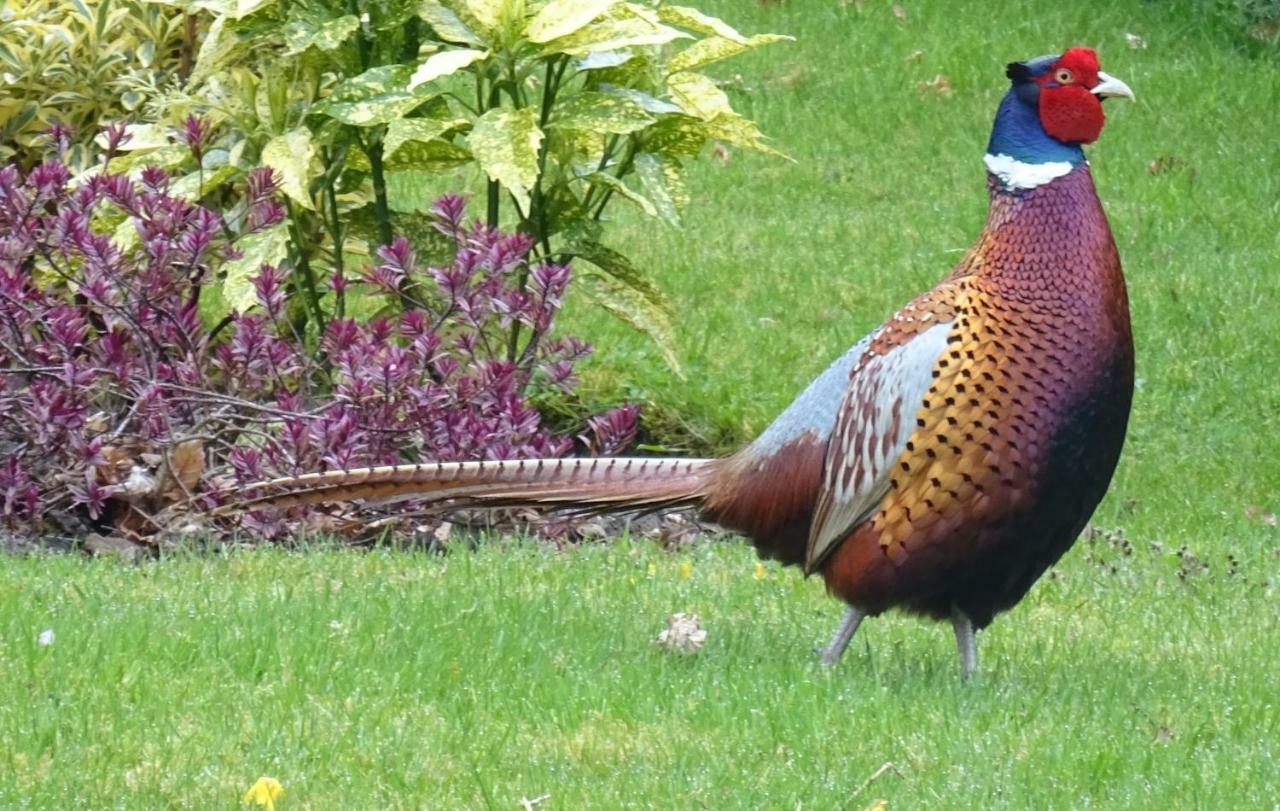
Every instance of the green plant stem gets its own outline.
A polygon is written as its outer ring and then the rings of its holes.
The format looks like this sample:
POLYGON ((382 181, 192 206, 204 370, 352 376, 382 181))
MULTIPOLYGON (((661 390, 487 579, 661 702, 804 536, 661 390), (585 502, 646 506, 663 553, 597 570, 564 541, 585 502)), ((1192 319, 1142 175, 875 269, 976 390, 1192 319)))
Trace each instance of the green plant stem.
MULTIPOLYGON (((615 134, 611 136, 601 156, 596 168, 596 172, 600 172, 604 171, 616 150, 618 142, 621 136, 615 134)), ((587 211, 591 210, 598 187, 598 186, 593 180, 588 187, 586 195, 584 197, 584 207, 587 211)))
MULTIPOLYGON (((615 176, 619 183, 632 170, 637 149, 636 141, 632 139, 628 144, 627 152, 615 176)), ((593 221, 598 221, 602 214, 615 189, 610 187, 605 189, 595 211, 591 217, 593 221)))
POLYGON ((314 271, 310 264, 309 258, 304 247, 307 243, 303 239, 302 229, 299 222, 299 213, 291 200, 285 202, 292 244, 290 248, 295 266, 301 272, 304 301, 314 320, 318 336, 322 336, 327 326, 319 299, 319 290, 314 271))
POLYGON ((362 71, 368 71, 372 64, 372 57, 370 40, 362 18, 362 12, 358 0, 348 0, 348 11, 360 21, 356 40, 356 48, 362 71))
MULTIPOLYGON (((335 183, 336 172, 327 172, 325 187, 326 200, 329 216, 329 227, 330 237, 334 247, 334 274, 337 280, 345 280, 345 262, 343 252, 345 240, 344 229, 338 211, 335 183)), ((335 317, 340 319, 345 317, 345 291, 339 283, 335 288, 335 317)))

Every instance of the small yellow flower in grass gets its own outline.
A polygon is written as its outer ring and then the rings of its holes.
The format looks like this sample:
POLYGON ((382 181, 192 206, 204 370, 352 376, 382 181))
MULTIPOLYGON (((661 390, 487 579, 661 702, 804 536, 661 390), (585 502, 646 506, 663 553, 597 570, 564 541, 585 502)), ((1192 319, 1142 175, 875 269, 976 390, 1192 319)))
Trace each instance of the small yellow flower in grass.
POLYGON ((757 562, 754 567, 753 577, 757 580, 763 580, 768 576, 765 567, 761 562, 757 562))
POLYGON ((274 811, 277 798, 283 794, 284 790, 280 782, 274 778, 265 776, 259 778, 245 793, 242 799, 243 804, 254 804, 269 811, 274 811))
POLYGON ((647 567, 647 571, 648 575, 652 576, 657 574, 657 568, 656 564, 651 562, 647 567))
POLYGON ((688 580, 692 575, 693 569, 692 564, 686 561, 681 563, 679 568, 680 578, 683 580, 688 580))

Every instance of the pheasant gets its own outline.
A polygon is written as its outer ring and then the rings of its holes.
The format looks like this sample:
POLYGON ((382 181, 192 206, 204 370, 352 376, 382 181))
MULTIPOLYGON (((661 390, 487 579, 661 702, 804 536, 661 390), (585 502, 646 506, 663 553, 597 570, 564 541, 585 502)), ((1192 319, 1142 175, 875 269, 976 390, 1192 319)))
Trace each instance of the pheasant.
POLYGON ((724 458, 574 458, 415 464, 318 473, 260 483, 264 496, 234 505, 240 510, 362 498, 413 498, 462 507, 540 506, 586 512, 629 511, 693 505, 708 519, 747 536, 762 556, 821 575, 829 592, 849 605, 821 659, 836 664, 864 618, 895 608, 952 623, 965 676, 976 669, 975 632, 1015 605, 1072 544, 1108 488, 1123 444, 1133 391, 1133 348, 1125 284, 1118 254, 1081 146, 1097 139, 1104 123, 1103 98, 1135 96, 1125 83, 1101 71, 1094 50, 1074 46, 1061 54, 1008 64, 1009 89, 1000 103, 985 158, 990 205, 986 224, 974 245, 937 286, 916 298, 831 364, 753 443, 724 458))

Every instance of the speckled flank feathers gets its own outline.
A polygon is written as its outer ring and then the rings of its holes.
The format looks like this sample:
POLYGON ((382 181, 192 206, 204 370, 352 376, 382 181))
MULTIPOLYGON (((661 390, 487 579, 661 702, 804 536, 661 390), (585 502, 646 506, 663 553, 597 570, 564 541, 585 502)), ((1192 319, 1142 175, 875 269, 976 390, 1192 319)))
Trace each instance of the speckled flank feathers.
POLYGON ((1067 176, 1032 192, 1007 192, 993 184, 991 210, 983 236, 941 287, 954 295, 954 324, 931 372, 932 383, 915 418, 915 429, 893 467, 888 494, 868 521, 853 529, 822 569, 830 590, 871 614, 898 605, 944 619, 957 605, 980 627, 1021 598, 1033 581, 1067 549, 1104 493, 1123 440, 1132 391, 1132 346, 1124 284, 1114 243, 1094 191, 1088 167, 1080 166, 1067 176))

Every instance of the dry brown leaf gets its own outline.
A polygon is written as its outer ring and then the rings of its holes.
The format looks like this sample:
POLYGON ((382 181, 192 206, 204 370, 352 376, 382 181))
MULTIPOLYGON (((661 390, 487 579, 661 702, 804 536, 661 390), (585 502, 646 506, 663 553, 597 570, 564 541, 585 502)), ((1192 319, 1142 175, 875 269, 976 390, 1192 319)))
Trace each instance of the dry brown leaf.
POLYGON ((668 650, 680 653, 693 653, 700 649, 706 641, 707 633, 700 625, 697 615, 678 612, 668 617, 668 628, 662 631, 657 638, 657 643, 668 650))
POLYGON ((895 3, 892 7, 893 14, 899 21, 904 23, 908 21, 908 16, 904 7, 900 4, 895 3))
POLYGON ((132 456, 124 449, 114 446, 105 446, 100 449, 99 454, 104 461, 95 466, 95 471, 99 484, 108 485, 116 484, 128 477, 135 465, 132 456))
POLYGON ((1157 175, 1183 168, 1187 165, 1186 161, 1176 156, 1168 155, 1159 157, 1152 161, 1147 166, 1147 172, 1152 175, 1157 175))
POLYGON ((909 64, 919 64, 923 61, 924 52, 921 50, 915 50, 904 60, 909 64))
POLYGON ((937 74, 933 79, 925 81, 921 81, 917 83, 917 91, 923 94, 932 94, 942 97, 946 97, 950 96, 952 92, 952 88, 948 78, 942 74, 937 74))
POLYGON ((1144 49, 1148 46, 1146 42, 1141 36, 1127 32, 1123 35, 1125 41, 1129 48, 1134 49, 1144 49))
POLYGON ((205 463, 202 440, 197 439, 190 439, 180 443, 175 447, 170 455, 170 460, 172 472, 185 490, 189 492, 194 491, 203 473, 205 463))
POLYGON ((1276 527, 1278 522, 1276 514, 1262 507, 1254 505, 1246 505, 1243 509, 1245 514, 1248 519, 1267 527, 1276 527))

